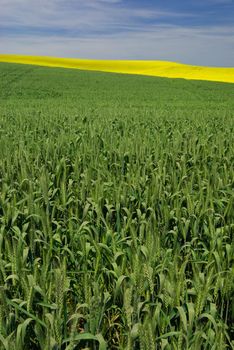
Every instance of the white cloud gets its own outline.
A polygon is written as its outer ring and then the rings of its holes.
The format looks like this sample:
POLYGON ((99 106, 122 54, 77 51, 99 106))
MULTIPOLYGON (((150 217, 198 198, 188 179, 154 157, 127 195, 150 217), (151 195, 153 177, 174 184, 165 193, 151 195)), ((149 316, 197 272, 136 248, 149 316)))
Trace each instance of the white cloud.
POLYGON ((124 25, 125 23, 134 24, 140 20, 159 19, 166 18, 191 17, 191 13, 178 13, 170 11, 165 11, 155 8, 146 10, 145 6, 129 8, 124 5, 123 1, 119 0, 67 0, 66 2, 62 0, 37 0, 0 0, 1 9, 0 16, 0 25, 16 26, 41 27, 45 26, 48 28, 60 27, 58 28, 76 29, 83 28, 84 24, 89 28, 93 28, 93 30, 108 29, 110 25, 112 27, 124 25))
POLYGON ((108 35, 102 37, 98 36, 90 38, 78 38, 42 37, 24 36, 19 38, 11 37, 1 40, 1 45, 6 53, 30 54, 35 55, 45 55, 65 57, 72 57, 106 59, 153 59, 170 60, 199 65, 228 66, 232 66, 234 61, 234 46, 232 45, 234 32, 234 27, 206 28, 200 28, 194 29, 175 26, 156 26, 147 31, 126 33, 108 35))
MULTIPOLYGON (((197 27, 173 25, 168 25, 172 19, 177 21, 183 18, 191 19, 195 14, 165 11, 156 7, 152 10, 143 6, 131 8, 126 7, 125 1, 116 0, 5 0, 0 0, 0 28, 12 28, 4 35, 0 35, 0 53, 10 53, 44 55, 67 57, 122 59, 158 59, 180 61, 185 63, 209 65, 222 65, 229 66, 234 64, 234 26, 203 26, 197 27), (152 26, 152 21, 160 23, 152 26), (15 28, 22 31, 17 34, 15 28), (161 24, 161 20, 165 20, 165 24, 161 24)), ((230 1, 228 0, 206 0, 210 1, 230 1)))

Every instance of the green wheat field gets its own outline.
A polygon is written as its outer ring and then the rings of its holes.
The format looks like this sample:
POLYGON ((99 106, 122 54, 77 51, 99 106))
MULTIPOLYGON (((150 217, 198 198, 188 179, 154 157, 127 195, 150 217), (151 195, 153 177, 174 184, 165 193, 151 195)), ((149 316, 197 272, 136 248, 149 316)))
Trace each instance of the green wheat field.
POLYGON ((234 349, 234 166, 234 84, 195 81, 104 73, 0 63, 0 350, 107 350, 111 349, 134 350, 211 350, 234 349))

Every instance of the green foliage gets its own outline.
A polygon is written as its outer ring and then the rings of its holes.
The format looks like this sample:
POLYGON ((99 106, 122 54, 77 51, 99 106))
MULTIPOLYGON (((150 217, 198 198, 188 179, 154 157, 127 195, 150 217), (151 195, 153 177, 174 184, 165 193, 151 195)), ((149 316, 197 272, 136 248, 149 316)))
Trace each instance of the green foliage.
POLYGON ((234 85, 208 82, 175 80, 6 64, 0 64, 0 312, 0 349, 25 350, 129 349, 133 350, 170 349, 233 349, 234 288, 234 246, 233 242, 234 222, 234 98, 234 85))

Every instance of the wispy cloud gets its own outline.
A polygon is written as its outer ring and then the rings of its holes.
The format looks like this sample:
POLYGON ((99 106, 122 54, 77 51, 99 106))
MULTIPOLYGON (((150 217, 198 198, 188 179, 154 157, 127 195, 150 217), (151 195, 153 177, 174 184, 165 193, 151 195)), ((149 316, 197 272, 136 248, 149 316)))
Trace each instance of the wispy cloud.
MULTIPOLYGON (((195 64, 233 66, 234 58, 234 25, 228 21, 214 20, 211 13, 212 8, 208 6, 205 11, 190 9, 186 6, 177 10, 169 6, 165 7, 163 1, 159 0, 156 7, 154 0, 145 0, 144 2, 123 0, 20 0, 0 0, 1 11, 0 16, 0 52, 58 56, 63 57, 80 57, 116 59, 159 59, 172 60, 195 64)), ((225 2, 229 2, 233 0, 206 0, 206 3, 225 2)), ((233 12, 229 10, 229 16, 233 12)))
POLYGON ((82 29, 88 31, 92 29, 96 32, 101 29, 107 29, 114 28, 119 29, 127 23, 129 28, 130 25, 141 25, 142 21, 157 20, 164 21, 173 18, 180 18, 194 16, 190 13, 184 13, 172 11, 166 11, 160 8, 139 6, 129 7, 124 5, 123 1, 117 0, 88 0, 84 1, 78 0, 69 0, 65 1, 57 0, 50 0, 49 2, 45 0, 38 1, 32 0, 1 0, 3 4, 0 16, 0 25, 28 27, 34 28, 38 27, 57 28, 82 29))
POLYGON ((171 26, 156 26, 150 30, 145 30, 141 32, 133 32, 118 34, 111 34, 104 36, 96 36, 85 38, 63 37, 37 37, 25 35, 17 39, 14 37, 8 38, 2 41, 7 53, 14 53, 46 55, 65 57, 73 57, 107 59, 151 59, 170 60, 199 65, 216 65, 232 66, 234 58, 234 49, 232 44, 234 32, 234 27, 210 28, 198 28, 194 29, 171 26))

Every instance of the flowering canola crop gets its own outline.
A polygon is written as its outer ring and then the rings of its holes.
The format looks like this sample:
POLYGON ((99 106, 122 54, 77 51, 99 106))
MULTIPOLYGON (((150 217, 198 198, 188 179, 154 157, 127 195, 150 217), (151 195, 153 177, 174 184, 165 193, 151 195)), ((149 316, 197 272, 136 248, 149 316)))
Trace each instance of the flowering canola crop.
POLYGON ((26 64, 53 67, 72 68, 76 69, 89 70, 108 72, 130 74, 136 74, 172 78, 179 78, 197 80, 204 80, 234 83, 234 68, 214 67, 196 66, 164 61, 122 60, 98 60, 82 59, 62 58, 58 58, 42 56, 34 56, 12 55, 0 54, 0 62, 6 62, 26 64))

